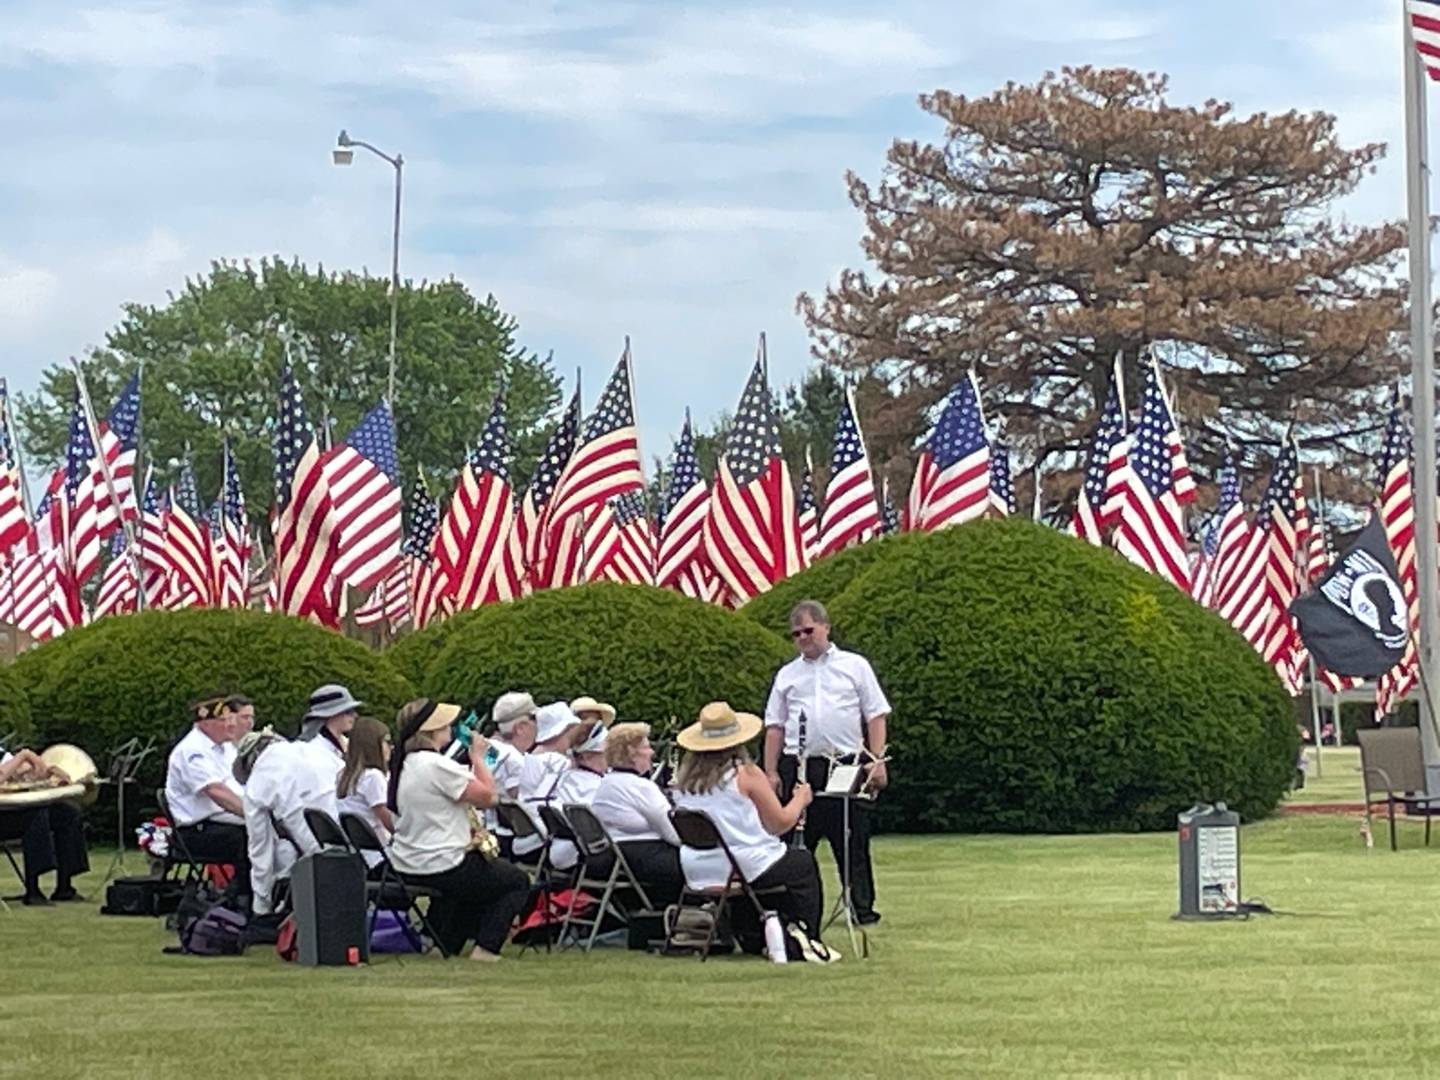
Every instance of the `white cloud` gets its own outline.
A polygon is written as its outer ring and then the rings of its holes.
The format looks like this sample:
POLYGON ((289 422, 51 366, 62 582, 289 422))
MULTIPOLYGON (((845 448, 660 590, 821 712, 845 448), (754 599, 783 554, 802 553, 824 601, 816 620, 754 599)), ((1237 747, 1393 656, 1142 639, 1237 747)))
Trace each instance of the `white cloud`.
POLYGON ((17 264, 0 257, 0 342, 24 341, 55 312, 60 296, 60 279, 44 267, 17 264))

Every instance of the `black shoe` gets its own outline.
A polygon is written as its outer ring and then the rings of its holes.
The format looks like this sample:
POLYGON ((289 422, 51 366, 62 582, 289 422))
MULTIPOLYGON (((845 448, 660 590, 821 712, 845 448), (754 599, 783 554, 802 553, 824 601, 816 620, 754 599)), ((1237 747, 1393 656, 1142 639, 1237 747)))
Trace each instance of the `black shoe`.
POLYGON ((50 900, 57 903, 80 902, 85 902, 85 897, 80 894, 72 887, 56 890, 50 895, 50 900))
POLYGON ((35 893, 23 895, 21 902, 24 906, 31 907, 37 907, 52 906, 52 901, 40 893, 35 893))
POLYGON ((881 921, 881 914, 873 910, 868 911, 857 912, 854 917, 854 922, 860 926, 871 926, 877 924, 881 921))

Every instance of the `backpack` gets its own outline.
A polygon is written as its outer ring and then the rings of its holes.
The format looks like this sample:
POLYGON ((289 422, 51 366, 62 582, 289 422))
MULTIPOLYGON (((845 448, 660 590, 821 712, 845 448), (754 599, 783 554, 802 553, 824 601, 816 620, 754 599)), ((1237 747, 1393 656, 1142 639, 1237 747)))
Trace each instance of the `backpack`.
POLYGON ((239 955, 243 950, 243 933, 248 921, 246 916, 227 907, 222 902, 213 905, 200 916, 182 925, 179 936, 180 940, 179 952, 187 955, 208 956, 239 955))

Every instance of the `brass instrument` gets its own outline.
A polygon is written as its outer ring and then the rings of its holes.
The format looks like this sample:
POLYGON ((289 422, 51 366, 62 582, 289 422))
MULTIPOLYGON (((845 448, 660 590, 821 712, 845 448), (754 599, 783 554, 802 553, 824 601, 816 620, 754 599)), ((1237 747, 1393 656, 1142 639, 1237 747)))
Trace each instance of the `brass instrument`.
POLYGON ((500 851, 498 839, 488 829, 474 806, 466 804, 466 808, 469 819, 471 837, 468 849, 480 852, 487 861, 491 861, 498 857, 500 851))
POLYGON ((0 783, 0 809, 23 809, 60 802, 72 801, 92 804, 98 796, 97 769, 92 759, 81 749, 70 744, 61 743, 49 747, 39 755, 52 772, 43 777, 0 783))

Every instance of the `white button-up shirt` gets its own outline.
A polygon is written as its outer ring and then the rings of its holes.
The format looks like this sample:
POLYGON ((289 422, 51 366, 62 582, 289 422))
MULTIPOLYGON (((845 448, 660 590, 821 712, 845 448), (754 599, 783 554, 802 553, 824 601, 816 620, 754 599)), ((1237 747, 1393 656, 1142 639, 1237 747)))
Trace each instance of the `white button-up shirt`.
POLYGON ((243 792, 232 771, 237 749, 231 742, 215 742, 198 727, 193 727, 172 749, 167 763, 166 796, 176 826, 189 826, 206 820, 243 825, 243 818, 223 810, 203 789, 215 783, 222 783, 239 797, 243 792))
POLYGON ((861 722, 887 715, 891 709, 869 662, 858 654, 845 651, 831 644, 827 651, 813 661, 799 655, 781 668, 775 678, 765 711, 765 726, 784 728, 784 753, 794 755, 802 750, 798 745, 799 714, 806 715, 805 756, 854 755, 864 748, 861 722))
POLYGON ((257 914, 269 914, 276 881, 289 875, 298 854, 310 854, 320 849, 304 819, 304 809, 311 807, 322 809, 334 817, 337 811, 333 781, 326 790, 315 767, 312 749, 301 743, 278 742, 267 747, 258 757, 244 790, 243 802, 251 867, 252 903, 257 914), (278 822, 291 842, 281 840, 275 827, 278 822))

